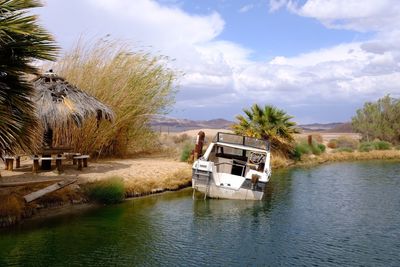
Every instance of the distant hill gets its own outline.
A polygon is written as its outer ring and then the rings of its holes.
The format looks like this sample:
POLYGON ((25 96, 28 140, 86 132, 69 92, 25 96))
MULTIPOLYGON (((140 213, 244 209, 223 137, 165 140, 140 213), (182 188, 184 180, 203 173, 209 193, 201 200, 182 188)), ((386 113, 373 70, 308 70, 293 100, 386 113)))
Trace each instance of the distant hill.
POLYGON ((342 123, 332 128, 327 130, 327 132, 338 133, 354 133, 354 131, 350 122, 345 122, 347 123, 342 123))
POLYGON ((352 133, 353 131, 350 122, 342 123, 344 122, 337 122, 333 123, 327 123, 325 124, 321 123, 317 123, 309 124, 299 125, 300 129, 306 132, 325 132, 346 133, 352 133))
POLYGON ((175 132, 185 131, 189 130, 198 129, 206 129, 204 128, 213 129, 229 129, 233 122, 221 118, 217 119, 207 120, 195 120, 181 119, 163 116, 154 117, 150 123, 151 127, 155 130, 160 130, 166 132, 166 131, 175 132))
MULTIPOLYGON (((198 120, 180 119, 171 117, 163 116, 156 116, 151 120, 150 124, 153 129, 157 131, 170 132, 179 132, 198 129, 230 129, 230 127, 234 122, 222 118, 209 120, 198 120)), ((351 127, 351 123, 333 122, 335 123, 318 123, 298 125, 302 132, 326 132, 345 133, 349 133, 353 132, 351 127)))

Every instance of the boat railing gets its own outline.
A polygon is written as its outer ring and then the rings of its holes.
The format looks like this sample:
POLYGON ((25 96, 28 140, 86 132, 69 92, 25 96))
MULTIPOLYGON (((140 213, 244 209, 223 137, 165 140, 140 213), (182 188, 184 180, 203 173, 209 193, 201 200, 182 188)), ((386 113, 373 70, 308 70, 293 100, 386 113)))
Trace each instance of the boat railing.
POLYGON ((241 145, 256 148, 265 150, 269 151, 270 149, 270 145, 269 141, 251 137, 233 134, 231 133, 218 132, 213 141, 223 143, 237 145, 241 145))
MULTIPOLYGON (((244 177, 244 173, 247 166, 246 164, 241 164, 229 162, 223 162, 219 163, 215 163, 215 167, 217 168, 217 172, 221 173, 227 173, 229 172, 223 171, 221 172, 220 170, 220 166, 223 165, 229 165, 233 166, 242 167, 242 169, 241 176, 244 177)), ((229 174, 231 174, 231 170, 229 173, 229 174)))

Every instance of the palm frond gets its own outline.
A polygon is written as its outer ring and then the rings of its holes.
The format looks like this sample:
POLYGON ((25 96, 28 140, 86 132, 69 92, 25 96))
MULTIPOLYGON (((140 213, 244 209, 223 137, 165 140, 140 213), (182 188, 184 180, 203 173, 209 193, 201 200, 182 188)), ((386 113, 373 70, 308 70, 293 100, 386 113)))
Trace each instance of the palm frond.
POLYGON ((38 72, 37 68, 31 63, 36 60, 54 60, 57 48, 54 44, 51 36, 41 27, 37 23, 37 17, 27 14, 28 9, 41 6, 40 1, 30 0, 0 0, 0 149, 8 153, 12 153, 18 150, 35 150, 35 146, 37 138, 37 124, 35 107, 31 99, 33 95, 33 89, 32 84, 27 81, 27 75, 34 74, 38 72))
POLYGON ((236 116, 237 122, 232 127, 235 133, 253 137, 265 139, 271 142, 272 149, 285 155, 289 155, 293 149, 294 145, 294 134, 298 132, 295 122, 291 121, 293 117, 286 114, 286 112, 271 105, 267 105, 262 108, 259 105, 255 104, 249 109, 245 109, 243 110, 247 118, 241 115, 236 116))

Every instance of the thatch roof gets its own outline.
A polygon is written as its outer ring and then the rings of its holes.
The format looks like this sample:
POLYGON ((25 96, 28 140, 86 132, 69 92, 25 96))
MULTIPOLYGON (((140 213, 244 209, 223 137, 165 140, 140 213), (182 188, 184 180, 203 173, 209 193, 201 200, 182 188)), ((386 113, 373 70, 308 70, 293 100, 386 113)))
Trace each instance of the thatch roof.
POLYGON ((36 92, 33 100, 37 105, 37 110, 38 116, 44 127, 49 127, 53 128, 62 127, 67 127, 72 122, 79 126, 80 126, 85 119, 91 116, 97 117, 98 120, 102 119, 113 120, 114 116, 114 113, 111 109, 94 97, 79 89, 75 86, 68 83, 65 79, 50 72, 48 72, 38 77, 33 81, 36 92))

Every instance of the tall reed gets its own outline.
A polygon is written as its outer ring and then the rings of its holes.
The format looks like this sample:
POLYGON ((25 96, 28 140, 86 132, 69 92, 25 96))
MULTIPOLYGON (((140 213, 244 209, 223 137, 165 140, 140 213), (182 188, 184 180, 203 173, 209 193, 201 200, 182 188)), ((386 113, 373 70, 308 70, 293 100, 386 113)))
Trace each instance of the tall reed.
POLYGON ((115 121, 111 122, 104 121, 98 124, 96 118, 88 119, 81 129, 71 124, 70 131, 55 130, 54 139, 54 145, 69 145, 77 152, 96 154, 100 156, 124 156, 130 153, 141 152, 154 146, 154 135, 147 123, 153 115, 165 113, 174 101, 175 90, 174 83, 177 74, 167 66, 168 58, 161 56, 156 56, 143 52, 134 52, 124 43, 116 41, 107 41, 101 40, 92 45, 83 45, 81 41, 72 51, 68 53, 53 67, 57 73, 79 88, 94 96, 113 109, 116 115, 115 121))

